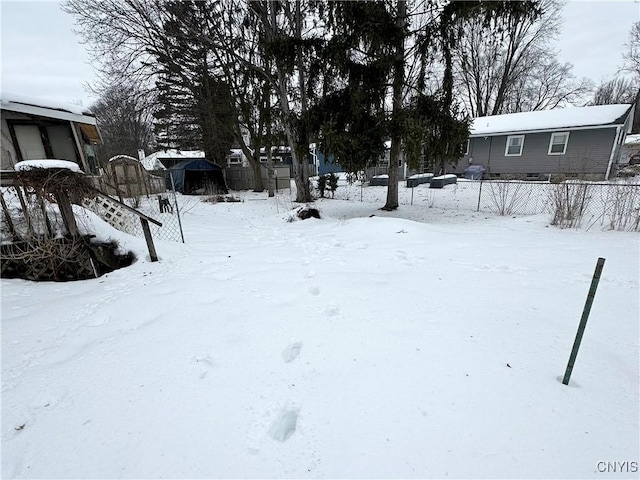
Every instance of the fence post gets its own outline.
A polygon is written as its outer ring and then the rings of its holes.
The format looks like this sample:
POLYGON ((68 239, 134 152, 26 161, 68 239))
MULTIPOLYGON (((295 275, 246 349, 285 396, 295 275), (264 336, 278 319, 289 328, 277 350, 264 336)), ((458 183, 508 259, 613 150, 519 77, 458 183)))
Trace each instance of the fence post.
POLYGON ((181 222, 181 218, 178 204, 177 199, 174 180, 172 175, 170 174, 171 183, 174 197, 174 202, 176 210, 176 213, 178 220, 182 242, 183 243, 185 243, 184 239, 183 230, 181 222))
POLYGON ((55 195, 56 201, 58 204, 63 221, 68 232, 72 237, 76 237, 80 235, 78 229, 73 212, 70 200, 66 193, 62 192, 57 192, 55 195))
POLYGON ((158 261, 157 253, 156 252, 151 233, 148 221, 144 218, 140 217, 140 219, 145 238, 148 248, 150 256, 152 262, 158 261))
POLYGON ((584 332, 590 311, 593 302, 600 278, 601 273, 605 262, 605 258, 599 258, 596 266, 592 280, 579 326, 566 369, 562 383, 568 385, 584 332))

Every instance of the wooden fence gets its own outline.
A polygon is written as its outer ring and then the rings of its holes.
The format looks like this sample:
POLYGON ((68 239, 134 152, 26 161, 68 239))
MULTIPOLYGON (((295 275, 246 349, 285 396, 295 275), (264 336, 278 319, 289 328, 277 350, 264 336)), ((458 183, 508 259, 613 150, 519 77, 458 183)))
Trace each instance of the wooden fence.
POLYGON ((110 162, 105 169, 104 174, 98 177, 92 178, 95 187, 108 195, 117 196, 121 201, 125 198, 135 198, 165 192, 166 188, 164 178, 152 175, 147 172, 138 161, 120 161, 116 162, 110 162))
MULTIPOLYGON (((227 187, 232 190, 248 190, 254 188, 254 175, 252 167, 231 166, 224 169, 226 179, 227 187)), ((290 167, 286 165, 273 166, 274 174, 274 183, 276 190, 290 189, 290 167)), ((263 165, 262 174, 263 185, 265 189, 268 187, 267 167, 263 165)))

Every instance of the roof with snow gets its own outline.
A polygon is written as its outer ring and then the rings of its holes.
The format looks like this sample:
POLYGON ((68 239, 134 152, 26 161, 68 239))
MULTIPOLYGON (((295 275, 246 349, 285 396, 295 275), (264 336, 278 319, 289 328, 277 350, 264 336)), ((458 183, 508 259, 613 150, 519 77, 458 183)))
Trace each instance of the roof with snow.
POLYGON ((160 159, 183 159, 185 160, 193 158, 204 158, 205 156, 204 151, 187 151, 175 149, 166 149, 151 154, 145 157, 141 162, 146 170, 165 170, 166 168, 160 161, 160 159))
POLYGON ((502 135, 514 133, 545 131, 564 129, 614 127, 624 124, 632 106, 628 104, 618 104, 614 105, 603 105, 528 112, 482 117, 478 117, 473 120, 470 131, 472 137, 502 135))
POLYGON ((0 99, 0 103, 2 110, 10 111, 70 121, 83 124, 96 125, 96 118, 90 111, 80 106, 72 104, 64 104, 44 98, 16 94, 3 91, 0 99))

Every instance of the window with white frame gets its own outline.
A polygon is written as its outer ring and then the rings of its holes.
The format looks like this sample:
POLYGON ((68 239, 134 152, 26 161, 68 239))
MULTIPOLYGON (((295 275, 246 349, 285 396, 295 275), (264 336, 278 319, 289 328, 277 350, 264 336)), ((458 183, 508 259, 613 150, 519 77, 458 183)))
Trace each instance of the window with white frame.
POLYGON ((513 136, 508 136, 506 143, 505 156, 521 156, 523 148, 524 142, 524 135, 517 135, 513 136))
POLYGON ((466 143, 466 149, 464 155, 468 155, 469 153, 470 143, 470 139, 468 139, 466 143))
POLYGON ((548 155, 564 155, 566 151, 567 143, 568 145, 569 132, 553 132, 551 136, 548 153, 548 155))

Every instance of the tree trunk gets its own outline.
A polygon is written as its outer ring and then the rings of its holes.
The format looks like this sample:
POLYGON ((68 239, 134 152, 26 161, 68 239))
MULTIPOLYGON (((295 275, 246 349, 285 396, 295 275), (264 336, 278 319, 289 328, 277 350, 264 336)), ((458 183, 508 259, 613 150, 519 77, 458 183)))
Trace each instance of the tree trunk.
POLYGON ((262 179, 262 167, 259 156, 260 156, 258 148, 253 156, 249 158, 249 162, 251 166, 253 171, 254 181, 254 187, 253 191, 258 193, 264 191, 264 187, 262 179))
MULTIPOLYGON (((394 61, 394 66, 392 116, 391 143, 390 158, 388 173, 389 178, 386 203, 382 209, 389 211, 394 210, 399 207, 398 196, 398 163, 400 156, 401 134, 400 118, 401 114, 404 73, 404 35, 400 35, 396 45, 396 53, 394 61)), ((396 22, 396 26, 400 29, 404 29, 404 25, 406 13, 406 5, 405 0, 398 0, 397 4, 398 8, 396 22)))
POLYGON ((308 122, 306 118, 308 114, 308 101, 306 89, 305 68, 301 41, 302 39, 302 29, 301 2, 297 0, 296 5, 295 19, 296 23, 296 38, 298 42, 297 51, 298 75, 298 86, 301 102, 301 113, 304 132, 299 132, 300 144, 298 146, 299 175, 296 175, 297 198, 296 202, 308 202, 312 201, 309 183, 309 141, 307 127, 308 122))
POLYGON ((274 173, 272 157, 272 147, 268 145, 267 152, 267 179, 268 197, 275 197, 274 188, 274 173))
MULTIPOLYGON (((277 59, 275 61, 277 80, 276 90, 283 117, 283 124, 287 140, 291 149, 292 161, 295 170, 294 175, 294 179, 296 187, 296 202, 303 203, 312 201, 308 178, 308 165, 305 165, 306 157, 302 159, 300 154, 302 151, 295 133, 293 116, 289 106, 288 91, 288 84, 286 79, 277 59)), ((265 26, 269 29, 269 36, 272 41, 275 36, 276 28, 276 19, 275 4, 269 4, 272 2, 265 2, 265 5, 271 6, 270 10, 265 9, 263 10, 265 26), (270 19, 266 18, 268 10, 270 14, 270 19)), ((299 1, 296 6, 297 10, 296 15, 296 34, 299 38, 301 34, 301 19, 299 15, 299 1)), ((301 93, 305 91, 302 85, 297 85, 301 93)), ((301 57, 298 62, 299 67, 302 63, 301 57)), ((304 81, 303 75, 298 79, 304 81)), ((303 103, 303 115, 305 114, 304 105, 303 103)), ((306 102, 306 96, 304 96, 303 102, 306 102)), ((308 144, 305 148, 308 150, 308 144)))

